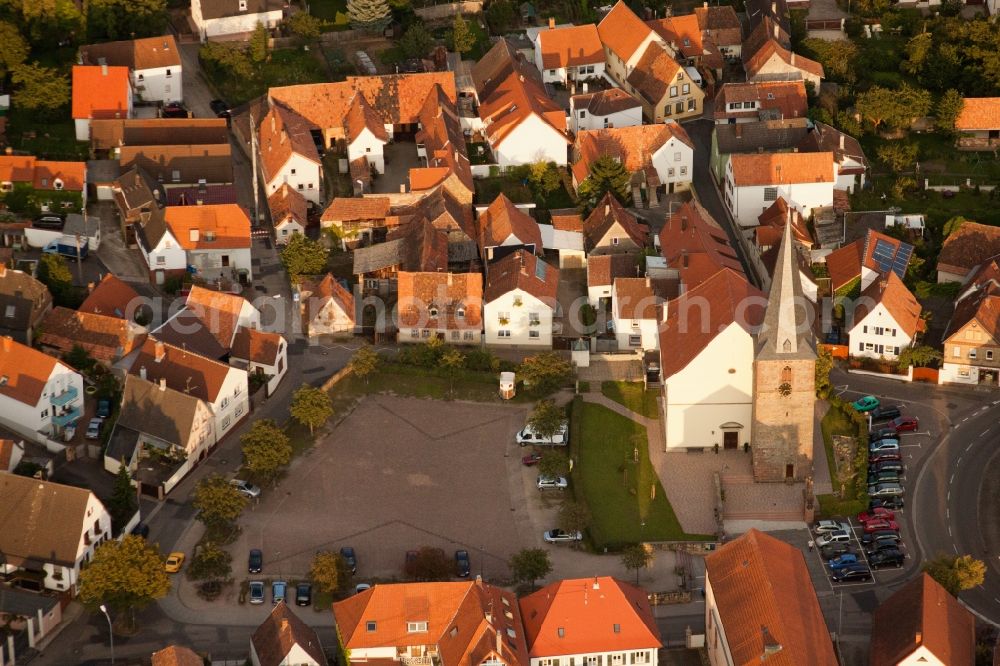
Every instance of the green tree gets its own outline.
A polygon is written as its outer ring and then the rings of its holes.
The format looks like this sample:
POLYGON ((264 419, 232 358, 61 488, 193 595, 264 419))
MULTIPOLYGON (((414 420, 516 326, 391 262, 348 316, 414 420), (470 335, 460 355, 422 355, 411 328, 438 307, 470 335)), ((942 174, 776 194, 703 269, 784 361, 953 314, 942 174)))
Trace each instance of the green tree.
POLYGON ((325 270, 328 258, 329 252, 319 241, 312 240, 301 234, 294 234, 281 252, 281 260, 292 281, 297 281, 301 276, 319 274, 325 270))
POLYGON ((315 554, 310 566, 310 579, 323 593, 332 594, 343 586, 349 575, 346 565, 339 553, 329 551, 320 551, 315 554))
POLYGON ((68 78, 54 68, 46 67, 35 62, 31 64, 23 63, 12 68, 12 80, 15 86, 15 92, 12 103, 21 108, 47 115, 68 105, 71 98, 71 90, 68 78))
POLYGON ((399 46, 406 58, 414 58, 421 59, 427 56, 434 45, 434 39, 422 22, 414 22, 404 33, 399 41, 399 46))
POLYGON ((460 12, 456 14, 452 24, 451 39, 451 46, 453 51, 463 55, 470 52, 475 45, 477 38, 460 12))
POLYGON ((214 42, 210 41, 201 46, 199 53, 199 58, 202 64, 218 72, 222 75, 236 79, 253 79, 256 73, 256 69, 251 61, 247 44, 240 42, 214 42))
POLYGON ((319 388, 304 383, 294 394, 290 407, 290 414, 299 423, 308 427, 312 436, 314 429, 324 424, 333 412, 332 402, 328 393, 319 388))
POLYGON ((424 546, 419 549, 411 558, 408 553, 403 572, 412 579, 420 581, 433 581, 446 580, 451 577, 453 569, 453 561, 439 548, 424 546))
POLYGON ((540 475, 551 478, 564 476, 569 472, 568 458, 560 451, 556 450, 549 446, 542 454, 538 464, 538 470, 540 475))
POLYGON ((974 558, 970 555, 955 556, 949 555, 942 555, 932 560, 926 561, 923 566, 923 571, 927 573, 951 594, 957 597, 961 591, 971 589, 981 585, 985 577, 986 567, 983 561, 974 558))
POLYGON ((547 551, 540 548, 521 549, 510 558, 508 565, 514 580, 519 583, 528 584, 533 589, 537 580, 546 576, 552 571, 552 565, 547 551))
POLYGON ((29 53, 29 46, 18 28, 12 23, 5 21, 0 21, 0 80, 5 79, 8 73, 18 66, 24 63, 29 53))
POLYGON ((218 474, 212 474, 198 482, 195 488, 192 505, 197 512, 196 517, 210 529, 223 529, 232 525, 242 512, 248 501, 246 497, 225 478, 218 474))
POLYGON ((257 65, 265 63, 268 59, 269 47, 268 49, 269 35, 267 28, 259 21, 250 36, 249 45, 249 50, 250 60, 257 65))
POLYGON ((491 33, 499 35, 507 33, 514 25, 516 17, 516 11, 514 3, 509 0, 494 0, 487 5, 485 15, 486 21, 491 33))
POLYGON ((626 569, 632 571, 634 570, 636 575, 636 585, 639 586, 639 572, 651 564, 653 557, 651 550, 649 550, 642 544, 630 544, 623 549, 621 556, 621 560, 626 569))
POLYGON ((63 360, 70 366, 84 374, 89 374, 95 367, 96 361, 82 345, 78 344, 74 344, 70 351, 63 356, 63 360))
POLYGON ((878 147, 876 153, 880 161, 887 165, 895 172, 900 172, 905 171, 911 168, 916 160, 918 152, 918 148, 917 144, 902 140, 890 140, 878 147))
POLYGON ((833 360, 832 353, 829 348, 824 347, 820 347, 817 351, 817 360, 815 366, 815 383, 817 396, 823 399, 828 397, 832 387, 830 377, 830 373, 833 367, 833 360))
POLYGON ((550 438, 558 432, 562 427, 566 419, 565 410, 557 405, 553 400, 542 400, 537 403, 528 420, 528 424, 532 431, 544 438, 550 438))
POLYGON ((377 371, 381 361, 381 359, 375 350, 369 345, 366 344, 361 347, 353 354, 349 364, 352 374, 364 380, 366 386, 370 376, 377 371))
POLYGON ((289 438, 273 420, 259 420, 254 422, 250 429, 240 437, 245 467, 253 474, 267 481, 273 480, 281 469, 291 461, 292 447, 289 438))
POLYGON ((961 94, 955 89, 948 89, 941 97, 938 102, 936 108, 936 124, 938 128, 951 131, 955 130, 955 124, 964 107, 964 100, 961 94))
POLYGON ((874 132, 878 132, 880 126, 886 125, 892 128, 905 128, 916 118, 927 115, 931 108, 931 97, 928 91, 904 84, 898 89, 891 89, 878 86, 874 86, 857 97, 856 108, 863 118, 871 123, 874 132))
POLYGON ((229 580, 232 574, 232 555, 213 542, 209 541, 203 543, 196 547, 196 552, 187 568, 186 575, 190 580, 207 581, 224 581, 229 580))
POLYGON ((855 43, 847 39, 829 40, 814 38, 804 39, 803 46, 822 64, 827 76, 831 79, 847 83, 853 83, 857 78, 855 67, 859 52, 855 43))
POLYGON ((538 161, 529 165, 529 179, 535 192, 543 198, 553 191, 559 188, 562 184, 562 180, 558 170, 555 164, 551 162, 538 161))
POLYGON ((564 501, 559 511, 559 528, 569 533, 582 532, 589 526, 592 517, 588 508, 584 503, 571 500, 564 501))
POLYGON ((454 395, 454 376, 456 372, 464 367, 465 361, 465 355, 456 348, 450 347, 441 354, 439 363, 444 368, 448 375, 449 379, 449 394, 454 395))
POLYGON ((919 74, 924 68, 931 53, 933 46, 933 34, 928 32, 924 32, 914 36, 907 42, 906 49, 906 59, 901 63, 900 68, 906 73, 914 75, 919 74))
POLYGON ((942 237, 946 238, 959 229, 969 220, 960 215, 959 216, 955 216, 946 221, 943 227, 942 233, 942 237))
POLYGON ((79 600, 93 610, 104 604, 116 611, 124 613, 127 626, 131 628, 135 625, 134 611, 144 607, 156 599, 163 598, 170 590, 170 581, 164 569, 163 560, 156 549, 139 536, 127 535, 121 541, 113 540, 106 541, 96 548, 92 561, 79 574, 79 600))
POLYGON ((938 350, 932 347, 925 345, 917 345, 904 348, 899 355, 898 362, 901 369, 907 368, 911 366, 920 367, 925 367, 934 362, 942 359, 942 353, 938 350))
POLYGON ((381 33, 388 24, 390 19, 390 11, 386 0, 347 0, 347 13, 352 26, 356 29, 371 33, 381 33))
POLYGON ((127 523, 135 513, 138 507, 136 496, 136 490, 132 483, 132 479, 128 468, 122 459, 115 480, 111 497, 108 506, 115 532, 120 531, 127 523))
POLYGON ((55 254, 42 254, 38 266, 38 279, 46 285, 56 300, 62 300, 72 288, 72 275, 65 257, 55 254))
POLYGON ((550 394, 560 387, 569 383, 573 376, 572 364, 556 352, 545 352, 540 354, 527 357, 518 367, 517 373, 524 382, 529 385, 533 394, 542 396, 550 394))
POLYGON ((291 15, 289 18, 285 19, 284 24, 288 31, 303 43, 311 43, 317 41, 321 35, 322 25, 321 21, 307 12, 300 11, 291 15))
POLYGON ((611 193, 620 202, 627 205, 631 202, 630 174, 618 158, 604 154, 591 165, 588 176, 578 187, 579 204, 586 215, 594 209, 607 193, 611 193))
POLYGON ((167 25, 168 18, 166 0, 88 0, 86 7, 87 32, 91 40, 118 40, 162 35, 167 25))

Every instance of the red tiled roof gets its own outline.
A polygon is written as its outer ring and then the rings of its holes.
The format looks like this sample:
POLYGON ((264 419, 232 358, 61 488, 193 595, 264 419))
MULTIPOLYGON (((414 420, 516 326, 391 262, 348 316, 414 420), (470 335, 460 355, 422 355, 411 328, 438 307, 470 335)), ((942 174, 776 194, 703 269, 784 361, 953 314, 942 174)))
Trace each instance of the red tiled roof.
POLYGON ((298 155, 318 164, 320 159, 308 125, 302 117, 278 105, 274 104, 259 126, 259 151, 263 175, 267 182, 272 181, 281 169, 293 155, 298 155))
POLYGON ((620 204, 615 196, 608 191, 583 223, 583 231, 586 248, 588 252, 596 247, 616 223, 634 243, 640 247, 645 247, 648 233, 648 227, 638 222, 635 216, 630 213, 620 204))
POLYGON ((733 154, 730 159, 735 187, 774 185, 780 183, 835 183, 833 152, 799 153, 793 152, 775 153, 733 154))
POLYGON ((470 202, 474 191, 474 187, 471 167, 467 152, 465 136, 455 106, 439 86, 435 86, 427 97, 419 115, 419 120, 421 127, 416 136, 416 141, 424 145, 427 155, 427 170, 411 170, 411 190, 429 189, 454 174, 461 184, 460 191, 452 194, 470 202), (442 168, 446 169, 443 175, 430 172, 442 168))
POLYGON ((806 73, 824 79, 824 72, 822 64, 787 49, 772 38, 770 38, 744 63, 748 78, 755 77, 771 58, 776 55, 787 65, 798 69, 806 73))
POLYGON ((181 56, 173 35, 166 34, 160 36, 87 45, 80 48, 80 56, 84 65, 100 65, 99 59, 104 59, 106 65, 123 66, 135 70, 162 68, 181 65, 181 56))
POLYGON ((681 70, 681 66, 659 43, 650 43, 627 77, 627 82, 650 104, 657 105, 666 96, 671 83, 681 70))
POLYGON ((34 179, 35 161, 35 157, 31 156, 11 155, 0 155, 0 182, 23 183, 33 183, 34 179))
POLYGON ((57 162, 40 160, 35 162, 34 183, 35 189, 56 190, 55 182, 58 178, 63 184, 61 189, 82 192, 86 184, 86 162, 57 162))
POLYGON ((709 6, 695 7, 693 11, 698 20, 700 27, 717 46, 734 46, 742 43, 742 27, 738 17, 733 7, 729 5, 709 6))
POLYGON ((1000 255, 1000 227, 967 221, 944 239, 938 258, 938 270, 964 276, 991 257, 1000 255))
POLYGON ((698 58, 704 55, 705 48, 702 37, 702 32, 699 26, 697 15, 689 14, 648 21, 645 23, 652 29, 678 52, 686 58, 698 58))
POLYGON ((329 300, 334 300, 345 314, 353 320, 355 315, 354 295, 342 286, 332 274, 328 273, 317 283, 310 281, 303 281, 300 286, 301 292, 308 292, 308 299, 318 299, 310 311, 317 312, 323 308, 329 300))
POLYGON ((590 93, 575 95, 571 98, 574 109, 583 109, 593 116, 604 116, 630 109, 641 109, 641 103, 625 91, 619 88, 610 88, 590 93))
POLYGON ((308 219, 308 202, 302 194, 287 183, 283 183, 279 188, 268 197, 268 204, 273 224, 277 226, 287 221, 294 221, 306 227, 308 219))
POLYGON ((477 223, 479 228, 479 243, 481 249, 504 244, 510 236, 514 236, 521 244, 534 244, 536 251, 540 251, 542 247, 542 238, 537 222, 526 213, 517 208, 515 204, 505 195, 501 193, 490 205, 487 209, 480 213, 477 223))
POLYGON ((279 333, 267 332, 245 326, 241 326, 236 329, 232 342, 231 357, 237 359, 268 365, 276 365, 279 357, 279 349, 283 339, 279 333))
POLYGON ((723 84, 716 97, 715 110, 715 118, 740 117, 758 117, 759 111, 774 109, 778 111, 781 119, 803 118, 807 115, 808 103, 804 80, 794 81, 764 81, 732 82, 723 84), (730 111, 727 108, 730 103, 757 102, 757 108, 752 110, 730 111))
POLYGON ((425 328, 470 329, 481 329, 483 285, 481 273, 448 273, 410 272, 400 271, 398 275, 398 302, 400 327, 411 327, 418 324, 425 328), (438 317, 432 317, 430 313, 432 308, 437 309, 438 317), (465 313, 461 319, 456 315, 460 307, 465 313))
MULTIPOLYGON (((296 646, 307 655, 312 662, 323 664, 326 659, 321 643, 315 631, 292 612, 283 600, 275 605, 268 617, 253 633, 250 640, 260 666, 280 666, 291 662, 290 653, 296 646)), ((294 661, 299 664, 302 657, 297 654, 294 661)))
POLYGON ((863 251, 863 243, 860 239, 831 252, 826 258, 827 269, 831 280, 831 288, 834 292, 838 290, 861 276, 861 263, 863 251))
POLYGON ((796 208, 790 207, 785 199, 779 196, 771 206, 758 217, 759 227, 755 230, 757 247, 765 248, 778 245, 783 234, 785 224, 791 218, 793 237, 798 243, 810 249, 814 243, 804 219, 796 208))
POLYGON ((628 171, 634 173, 651 165, 653 155, 672 138, 676 138, 683 143, 693 148, 693 142, 682 126, 676 123, 656 124, 594 130, 582 130, 577 135, 575 150, 580 159, 571 167, 578 186, 587 178, 592 164, 603 155, 617 156, 628 171))
POLYGON ((6 377, 6 382, 0 382, 0 395, 33 407, 37 405, 48 380, 57 365, 68 367, 53 357, 42 352, 17 342, 8 337, 0 337, 0 377, 6 377))
POLYGON ((80 345, 95 359, 106 364, 110 364, 130 353, 145 341, 145 329, 132 322, 114 316, 75 311, 64 307, 55 307, 45 318, 42 323, 42 332, 38 340, 40 346, 54 349, 63 354, 69 353, 75 345, 80 345))
POLYGON ((954 311, 944 336, 946 340, 974 320, 995 341, 1000 341, 1000 288, 988 283, 968 295, 957 303, 954 311))
POLYGON ((610 12, 602 19, 597 28, 601 41, 606 48, 626 62, 642 44, 645 39, 652 31, 628 6, 623 0, 618 0, 610 12))
POLYGON ((72 70, 72 118, 77 119, 104 118, 126 118, 129 112, 129 92, 130 88, 129 71, 127 67, 76 66, 72 70))
POLYGON ((963 107, 955 123, 956 130, 961 131, 992 130, 1000 128, 1000 97, 972 98, 966 97, 963 102, 963 107))
POLYGON ((875 305, 881 303, 899 326, 911 339, 919 332, 926 329, 925 323, 920 317, 922 309, 919 303, 895 272, 890 271, 881 279, 874 280, 861 294, 862 298, 857 301, 854 316, 855 324, 860 323, 871 311, 875 305))
POLYGON ((552 226, 557 230, 563 231, 582 232, 583 228, 583 219, 580 213, 575 209, 552 209, 550 212, 552 226))
POLYGON ((137 291, 111 273, 107 273, 79 307, 77 311, 127 318, 134 313, 140 304, 140 297, 137 291))
POLYGON ((321 216, 321 222, 344 222, 364 220, 383 220, 390 214, 390 201, 388 197, 375 197, 345 198, 337 197, 332 200, 321 216))
MULTIPOLYGON (((614 280, 613 287, 614 299, 618 317, 622 319, 658 319, 663 299, 656 294, 651 278, 634 277, 621 277, 614 280)), ((674 293, 674 298, 678 294, 674 293)))
POLYGON ((593 24, 582 25, 543 30, 538 33, 543 68, 552 69, 600 63, 604 64, 605 58, 597 27, 593 24))
POLYGON ((638 273, 639 261, 639 254, 608 254, 589 257, 587 263, 588 287, 605 286, 610 286, 616 277, 636 277, 638 273))
POLYGON ((214 205, 169 207, 165 209, 165 222, 180 246, 187 250, 203 250, 216 249, 247 248, 251 247, 250 221, 245 211, 238 204, 218 204, 214 205), (209 232, 214 233, 214 240, 209 240, 209 232))
POLYGON ((550 307, 555 308, 559 277, 559 270, 549 265, 539 258, 524 250, 517 250, 489 265, 488 275, 484 291, 484 303, 490 303, 508 292, 519 289, 530 294, 550 307))
POLYGON ((389 137, 382 119, 374 110, 368 102, 363 94, 356 93, 351 102, 347 115, 344 120, 344 129, 348 143, 353 143, 366 128, 373 134, 375 138, 383 142, 388 142, 389 137))
POLYGON ((157 340, 152 337, 147 337, 130 370, 130 374, 139 377, 145 372, 147 381, 156 384, 163 378, 168 389, 187 394, 210 403, 214 403, 230 370, 230 366, 157 340))
POLYGON ((742 275, 743 268, 724 231, 705 209, 694 200, 684 204, 669 217, 660 232, 659 236, 662 256, 666 259, 668 267, 677 270, 681 281, 686 289, 695 287, 726 267, 742 275))
POLYGON ((190 649, 186 647, 172 645, 167 647, 152 654, 151 661, 151 666, 204 666, 204 659, 190 649))

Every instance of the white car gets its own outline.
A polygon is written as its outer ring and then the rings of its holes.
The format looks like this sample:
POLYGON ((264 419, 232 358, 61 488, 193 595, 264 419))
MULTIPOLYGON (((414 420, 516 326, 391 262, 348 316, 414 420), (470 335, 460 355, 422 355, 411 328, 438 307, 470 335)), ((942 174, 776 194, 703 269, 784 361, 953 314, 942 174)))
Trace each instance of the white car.
POLYGON ((85 433, 85 438, 89 440, 95 440, 100 438, 101 428, 104 419, 98 417, 94 417, 89 421, 87 429, 85 433))
POLYGON ((578 531, 573 533, 566 532, 560 529, 553 529, 543 533, 543 538, 546 543, 559 543, 566 542, 581 541, 583 537, 581 532, 578 531))
POLYGON ((814 527, 814 533, 819 535, 826 534, 840 530, 845 532, 850 531, 850 527, 847 523, 830 520, 819 520, 814 527))
POLYGON ((261 489, 257 486, 244 480, 236 479, 232 479, 229 483, 233 486, 242 494, 252 499, 261 496, 261 489))
POLYGON ((540 475, 538 476, 536 485, 539 490, 550 489, 556 489, 563 490, 568 487, 568 482, 566 478, 562 477, 548 477, 540 475))
POLYGON ((817 547, 821 548, 832 543, 845 543, 851 541, 851 533, 848 531, 840 529, 828 533, 818 538, 815 543, 817 547))
POLYGON ((566 423, 563 423, 559 430, 551 436, 543 436, 532 431, 531 426, 527 425, 520 431, 516 434, 516 441, 520 446, 535 445, 564 445, 568 443, 568 427, 566 423))

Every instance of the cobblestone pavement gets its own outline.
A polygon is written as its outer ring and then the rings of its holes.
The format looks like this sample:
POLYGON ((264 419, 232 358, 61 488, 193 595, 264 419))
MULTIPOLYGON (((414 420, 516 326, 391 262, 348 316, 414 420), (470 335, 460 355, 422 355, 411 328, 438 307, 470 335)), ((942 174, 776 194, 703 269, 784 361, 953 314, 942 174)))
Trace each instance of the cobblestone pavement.
POLYGON ((600 383, 604 381, 641 381, 643 377, 642 372, 642 362, 638 357, 632 354, 617 354, 612 356, 596 355, 591 355, 589 367, 577 367, 577 376, 579 380, 593 383, 592 390, 600 391, 600 383))

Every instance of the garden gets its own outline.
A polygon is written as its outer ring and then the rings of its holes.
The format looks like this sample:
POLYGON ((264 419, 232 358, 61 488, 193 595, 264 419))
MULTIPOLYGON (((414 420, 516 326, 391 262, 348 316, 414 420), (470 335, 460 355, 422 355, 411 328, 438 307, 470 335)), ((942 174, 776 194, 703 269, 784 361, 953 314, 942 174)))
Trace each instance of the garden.
POLYGON ((569 189, 568 178, 564 170, 551 163, 540 162, 532 164, 514 167, 501 172, 498 168, 489 178, 475 179, 476 200, 487 205, 502 193, 516 204, 529 203, 536 203, 535 218, 541 223, 548 223, 550 210, 576 207, 576 202, 569 189))

